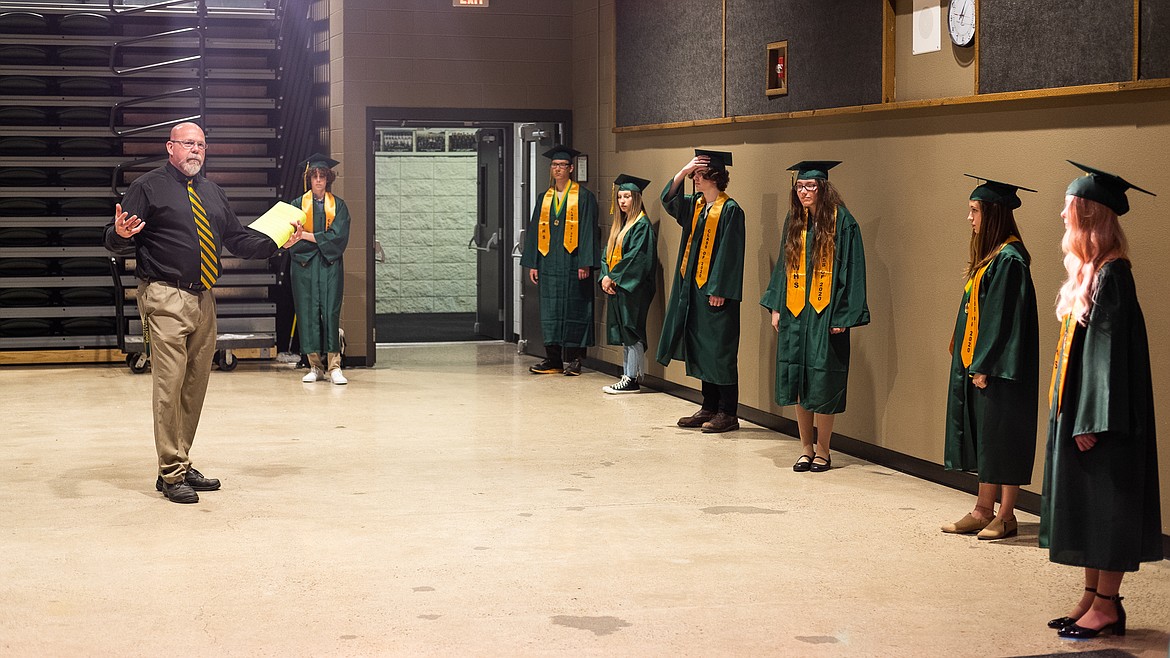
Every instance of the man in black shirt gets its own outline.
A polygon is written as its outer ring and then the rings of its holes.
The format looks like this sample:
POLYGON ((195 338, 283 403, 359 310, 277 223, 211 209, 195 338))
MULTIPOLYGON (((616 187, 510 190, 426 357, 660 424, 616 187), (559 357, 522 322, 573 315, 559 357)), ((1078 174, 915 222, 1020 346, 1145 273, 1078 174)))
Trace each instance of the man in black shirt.
MULTIPOLYGON (((217 335, 215 298, 210 290, 221 273, 220 252, 225 245, 234 256, 250 259, 268 258, 280 247, 268 236, 240 224, 221 188, 201 174, 207 147, 203 130, 192 122, 174 126, 166 143, 168 162, 131 183, 105 232, 105 246, 112 252, 122 255, 133 253, 136 259, 137 301, 152 364, 154 429, 159 471, 156 487, 169 500, 179 503, 198 503, 198 491, 219 490, 220 480, 205 477, 191 466, 189 455, 207 389, 217 335)), ((302 226, 298 223, 285 248, 299 240, 302 226)))

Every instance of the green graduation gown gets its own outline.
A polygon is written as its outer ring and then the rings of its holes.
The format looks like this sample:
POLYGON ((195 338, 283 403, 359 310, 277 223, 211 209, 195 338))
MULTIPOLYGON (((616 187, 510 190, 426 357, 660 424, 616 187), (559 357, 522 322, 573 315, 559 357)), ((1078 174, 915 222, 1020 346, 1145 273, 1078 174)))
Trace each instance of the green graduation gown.
MULTIPOLYGON (((769 285, 760 303, 766 308, 780 313, 777 341, 775 385, 775 401, 782 406, 797 404, 816 413, 835 414, 845 411, 850 349, 850 328, 868 324, 870 320, 866 294, 866 276, 863 246, 859 226, 846 207, 839 205, 836 225, 833 280, 829 305, 819 315, 808 302, 807 293, 811 286, 806 286, 805 308, 795 318, 787 308, 786 262, 782 245, 769 285), (829 328, 846 328, 844 333, 831 334, 829 328)), ((812 272, 814 253, 810 240, 806 255, 806 272, 812 272)), ((794 219, 788 214, 781 235, 787 235, 788 223, 794 219)))
POLYGON ((1039 376, 1039 334, 1036 297, 1025 250, 1016 242, 1004 246, 988 265, 980 283, 978 335, 969 369, 963 365, 961 355, 968 315, 969 288, 963 295, 954 329, 951 368, 947 404, 945 448, 946 469, 978 472, 980 482, 1010 485, 1030 484, 1035 454, 1039 376), (983 389, 976 388, 970 379, 973 374, 987 375, 989 384, 983 389))
POLYGON ((538 249, 539 226, 542 196, 538 197, 527 230, 524 248, 520 263, 525 268, 536 269, 539 275, 539 291, 541 326, 544 344, 571 347, 586 347, 594 345, 594 295, 592 275, 583 280, 578 279, 579 268, 600 268, 600 246, 597 231, 597 203, 595 194, 580 185, 578 196, 578 246, 571 254, 564 247, 565 212, 568 202, 557 212, 554 203, 550 213, 550 238, 548 255, 541 255, 538 249))
POLYGON ((1097 277, 1095 299, 1086 326, 1077 328, 1069 353, 1061 405, 1050 408, 1039 539, 1040 546, 1049 548, 1051 562, 1110 571, 1137 571, 1141 562, 1163 559, 1153 392, 1147 335, 1129 262, 1117 259, 1103 266, 1097 277), (1096 433, 1097 444, 1081 453, 1073 436, 1096 433))
POLYGON ((609 277, 618 289, 615 295, 607 295, 607 339, 609 344, 631 346, 639 342, 647 346, 646 318, 655 290, 654 269, 657 262, 655 233, 649 219, 643 214, 627 230, 621 241, 621 259, 611 270, 606 259, 602 260, 601 277, 609 277))
POLYGON ((745 214, 736 202, 729 198, 723 206, 714 238, 708 279, 702 288, 695 286, 694 275, 710 205, 702 212, 692 235, 691 226, 696 201, 703 195, 687 195, 682 192, 682 186, 671 196, 672 179, 666 185, 661 195, 662 203, 669 214, 676 219, 683 231, 676 264, 673 269, 673 283, 657 353, 657 362, 666 366, 672 359, 685 361, 687 374, 704 382, 720 385, 734 385, 738 383, 738 350, 740 335, 740 310, 745 242, 745 214), (684 277, 680 272, 687 243, 691 243, 691 253, 684 277), (718 307, 709 306, 708 297, 713 295, 726 298, 725 304, 718 307))
MULTIPOLYGON (((304 239, 288 249, 291 256, 290 273, 300 347, 302 354, 323 354, 340 352, 339 330, 344 278, 342 257, 348 242, 350 226, 350 216, 346 203, 335 195, 336 207, 334 219, 327 230, 323 205, 314 201, 313 220, 315 243, 304 239)), ((288 202, 300 209, 301 196, 288 202)))

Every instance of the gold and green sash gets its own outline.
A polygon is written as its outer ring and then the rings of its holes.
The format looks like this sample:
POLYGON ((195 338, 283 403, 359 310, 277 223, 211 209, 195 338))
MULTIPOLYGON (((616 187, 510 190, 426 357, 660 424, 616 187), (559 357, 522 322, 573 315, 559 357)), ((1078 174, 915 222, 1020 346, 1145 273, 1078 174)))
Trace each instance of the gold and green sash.
MULTIPOLYGON (((301 208, 307 217, 304 226, 304 231, 313 232, 313 199, 311 191, 307 191, 301 198, 301 208)), ((324 196, 324 208, 326 224, 324 230, 328 230, 336 216, 336 201, 334 195, 327 191, 324 196)))
POLYGON ((567 253, 572 253, 577 249, 579 236, 579 219, 578 215, 579 185, 571 180, 562 199, 556 199, 556 191, 555 186, 550 186, 543 198, 538 226, 538 251, 544 256, 548 255, 551 237, 550 218, 553 213, 553 204, 555 199, 558 212, 567 199, 567 206, 565 213, 565 226, 563 243, 567 253))
MULTIPOLYGON (((711 207, 707 215, 697 261, 694 280, 697 288, 702 288, 708 279, 715 237, 722 209, 729 198, 726 194, 721 192, 711 207)), ((692 220, 691 232, 685 249, 680 269, 680 275, 684 280, 689 261, 691 248, 698 220, 706 203, 705 197, 699 195, 695 208, 692 220)))
POLYGON ((640 212, 638 216, 632 221, 628 222, 623 226, 615 240, 615 243, 606 260, 608 268, 611 272, 622 259, 622 243, 626 234, 638 220, 645 216, 644 212, 640 212))
MULTIPOLYGON (((798 270, 795 263, 787 263, 787 278, 790 283, 785 305, 794 317, 799 316, 805 306, 807 277, 805 270, 807 255, 807 222, 808 210, 805 214, 806 227, 801 234, 801 249, 798 270)), ((818 314, 824 311, 831 299, 835 253, 835 244, 814 265, 811 293, 808 294, 808 302, 818 314)), ((832 231, 835 235, 837 218, 839 211, 838 207, 834 212, 832 231)))
POLYGON ((961 353, 961 359, 964 366, 969 368, 973 360, 973 355, 978 337, 979 323, 979 295, 982 278, 993 260, 1008 244, 1020 241, 1016 236, 1010 236, 1004 243, 999 246, 983 266, 977 270, 973 277, 968 280, 966 287, 968 293, 967 316, 961 353))
POLYGON ((1049 394, 1049 406, 1051 407, 1055 401, 1057 411, 1059 413, 1071 347, 1079 323, 1074 320, 1071 314, 1066 314, 1062 320, 1061 333, 1053 363, 1052 382, 1049 394))

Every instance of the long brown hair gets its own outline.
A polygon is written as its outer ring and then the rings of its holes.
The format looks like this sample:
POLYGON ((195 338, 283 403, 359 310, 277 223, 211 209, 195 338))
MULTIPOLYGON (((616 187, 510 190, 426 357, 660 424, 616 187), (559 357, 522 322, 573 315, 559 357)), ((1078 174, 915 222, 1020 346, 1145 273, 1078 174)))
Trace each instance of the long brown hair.
MULTIPOLYGON (((813 213, 812 246, 815 262, 826 256, 835 246, 835 216, 837 207, 844 204, 840 194, 828 180, 818 178, 817 198, 816 209, 813 213)), ((785 264, 792 268, 800 258, 801 250, 801 234, 805 227, 805 210, 798 197, 794 181, 790 194, 790 208, 787 232, 784 241, 785 264)))
POLYGON ((1021 241, 1017 245, 1023 254, 1026 263, 1030 263, 1030 255, 1024 247, 1021 235, 1012 209, 1003 204, 978 200, 973 200, 980 205, 981 219, 979 231, 972 233, 969 250, 969 261, 966 274, 967 278, 973 277, 978 270, 989 262, 994 256, 998 247, 1012 236, 1021 241))
POLYGON ((644 210, 642 196, 639 191, 625 190, 631 193, 630 213, 623 212, 617 202, 616 195, 624 190, 619 190, 615 195, 613 216, 611 222, 607 245, 604 255, 607 258, 613 252, 620 233, 625 224, 636 219, 644 210))

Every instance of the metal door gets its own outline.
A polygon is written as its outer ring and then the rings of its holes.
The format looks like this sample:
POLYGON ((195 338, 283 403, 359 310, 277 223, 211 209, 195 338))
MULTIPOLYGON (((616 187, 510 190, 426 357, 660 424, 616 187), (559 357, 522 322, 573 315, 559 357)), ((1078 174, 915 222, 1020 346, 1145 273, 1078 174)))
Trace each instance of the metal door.
POLYGON ((477 222, 468 247, 477 251, 477 295, 475 333, 488 338, 502 340, 504 335, 505 299, 505 249, 501 247, 503 235, 504 201, 502 178, 504 167, 504 129, 482 129, 477 132, 478 151, 477 202, 477 222))
POLYGON ((518 215, 516 219, 517 235, 513 255, 516 265, 519 296, 518 329, 518 352, 545 357, 540 323, 538 290, 528 277, 528 272, 518 266, 529 222, 533 211, 549 184, 550 160, 543 156, 543 152, 564 140, 562 123, 529 123, 517 125, 518 156, 520 161, 521 183, 521 203, 516 204, 518 215))

